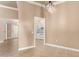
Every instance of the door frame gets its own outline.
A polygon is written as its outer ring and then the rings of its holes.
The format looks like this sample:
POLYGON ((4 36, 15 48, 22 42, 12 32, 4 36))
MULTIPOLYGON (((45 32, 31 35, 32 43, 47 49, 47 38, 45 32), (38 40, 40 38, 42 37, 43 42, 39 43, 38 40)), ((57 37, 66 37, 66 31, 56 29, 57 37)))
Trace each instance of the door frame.
MULTIPOLYGON (((35 16, 34 19, 34 46, 36 46, 36 33, 35 28, 36 30, 35 23, 35 19, 39 19, 37 18, 42 19, 46 20, 45 19, 45 18, 35 16)), ((44 46, 45 44, 45 37, 46 35, 45 32, 46 34, 45 29, 45 23, 44 26, 44 46)))
MULTIPOLYGON (((11 37, 7 37, 7 23, 12 23, 12 21, 16 22, 20 22, 19 21, 18 19, 7 19, 6 26, 6 40, 9 39, 11 39, 11 37)), ((18 32, 19 33, 19 30, 18 28, 18 32)), ((20 35, 18 34, 18 36, 20 35)))

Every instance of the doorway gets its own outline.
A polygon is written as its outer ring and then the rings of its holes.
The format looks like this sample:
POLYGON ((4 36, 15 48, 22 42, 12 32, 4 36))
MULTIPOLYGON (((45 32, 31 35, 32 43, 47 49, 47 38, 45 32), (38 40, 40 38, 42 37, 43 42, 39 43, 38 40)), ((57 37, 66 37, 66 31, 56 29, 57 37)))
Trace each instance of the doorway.
POLYGON ((1 19, 0 22, 0 56, 16 56, 17 55, 18 43, 17 45, 18 41, 18 35, 19 37, 18 32, 19 30, 18 29, 19 21, 14 19, 1 19))
POLYGON ((35 42, 34 41, 35 45, 38 45, 40 43, 40 41, 42 41, 43 45, 45 44, 45 18, 36 17, 34 18, 34 40, 35 40, 35 42), (38 44, 37 44, 38 43, 38 44))
POLYGON ((7 31, 6 35, 7 39, 18 39, 19 35, 18 32, 19 34, 19 20, 8 20, 6 24, 6 33, 7 31))

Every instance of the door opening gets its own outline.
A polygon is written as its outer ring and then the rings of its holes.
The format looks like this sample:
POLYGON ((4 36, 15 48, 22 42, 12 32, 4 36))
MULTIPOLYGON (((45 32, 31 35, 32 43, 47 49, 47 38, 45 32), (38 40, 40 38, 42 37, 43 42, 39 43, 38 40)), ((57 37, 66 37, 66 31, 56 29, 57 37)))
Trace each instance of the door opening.
POLYGON ((18 30, 19 32, 19 20, 8 20, 6 24, 6 30, 7 34, 6 32, 7 36, 6 34, 7 39, 17 39, 19 36, 18 32, 19 34, 18 30))
POLYGON ((45 19, 44 18, 36 17, 34 19, 34 39, 36 44, 36 40, 43 40, 43 41, 45 45, 45 19))

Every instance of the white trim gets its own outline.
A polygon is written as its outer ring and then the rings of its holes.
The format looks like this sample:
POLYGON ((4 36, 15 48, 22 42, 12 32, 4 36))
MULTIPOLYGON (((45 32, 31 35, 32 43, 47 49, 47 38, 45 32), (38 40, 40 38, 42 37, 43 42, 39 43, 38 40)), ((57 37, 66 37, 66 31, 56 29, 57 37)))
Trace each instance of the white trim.
POLYGON ((8 39, 17 39, 19 37, 7 37, 6 41, 8 39))
POLYGON ((18 11, 17 8, 7 6, 0 4, 0 7, 5 8, 12 10, 18 11))
POLYGON ((35 5, 45 8, 45 5, 43 4, 32 1, 25 1, 25 2, 35 5))
POLYGON ((6 41, 7 39, 7 23, 6 25, 6 41))
POLYGON ((63 46, 52 44, 46 43, 45 45, 52 47, 60 48, 63 49, 72 51, 79 52, 79 49, 72 48, 63 46))
POLYGON ((34 46, 36 46, 36 36, 34 35, 36 35, 35 31, 36 33, 35 28, 35 16, 34 19, 34 24, 33 22, 34 26, 33 32, 34 31, 33 33, 34 37, 34 46))
POLYGON ((20 51, 30 49, 36 47, 34 46, 28 46, 30 47, 19 48, 18 51, 20 51))
MULTIPOLYGON (((44 30, 44 36, 45 34, 44 41, 44 45, 45 45, 46 33, 46 26, 45 26, 46 24, 46 20, 44 25, 45 29, 44 30)), ((44 19, 45 21, 45 18, 44 19)))
POLYGON ((1 41, 0 42, 1 43, 3 43, 5 41, 3 40, 1 41))

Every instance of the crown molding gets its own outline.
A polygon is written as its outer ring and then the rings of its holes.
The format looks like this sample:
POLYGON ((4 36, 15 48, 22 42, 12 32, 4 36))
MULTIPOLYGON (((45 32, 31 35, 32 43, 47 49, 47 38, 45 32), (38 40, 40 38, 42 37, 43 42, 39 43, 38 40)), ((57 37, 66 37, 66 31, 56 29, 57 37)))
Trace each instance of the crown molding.
POLYGON ((6 6, 7 5, 0 4, 0 7, 12 10, 18 11, 17 8, 6 6))

